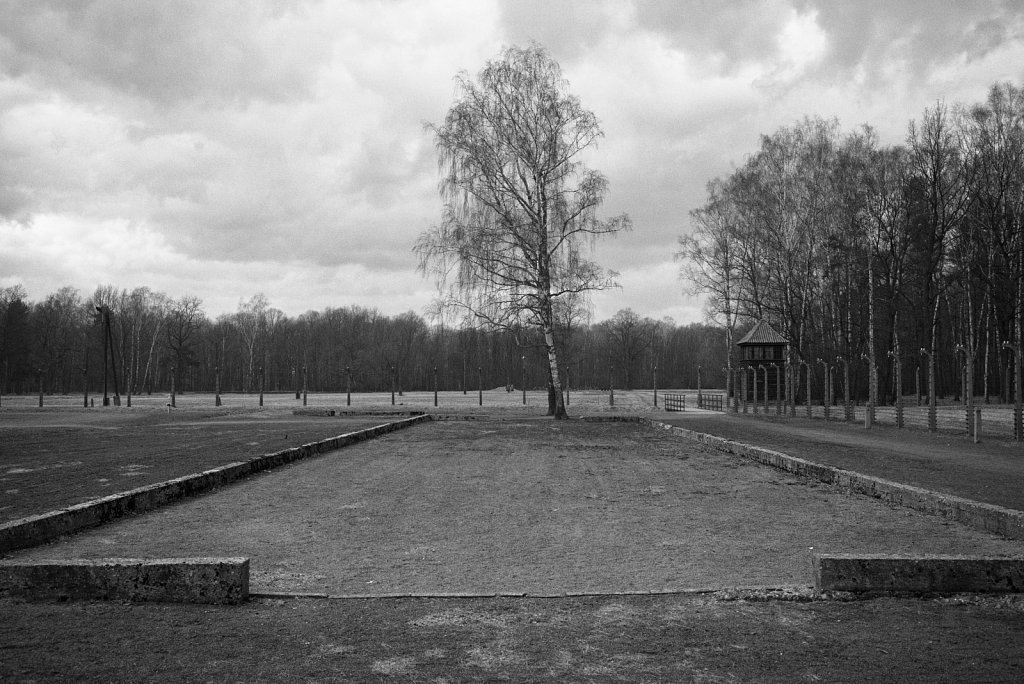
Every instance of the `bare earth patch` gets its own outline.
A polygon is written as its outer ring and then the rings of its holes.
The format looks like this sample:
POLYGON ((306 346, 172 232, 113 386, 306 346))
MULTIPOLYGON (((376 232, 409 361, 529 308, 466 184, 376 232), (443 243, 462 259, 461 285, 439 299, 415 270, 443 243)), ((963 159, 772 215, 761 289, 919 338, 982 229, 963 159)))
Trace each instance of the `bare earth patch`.
POLYGON ((707 595, 585 597, 554 599, 396 599, 313 601, 256 600, 238 607, 102 604, 37 604, 0 601, 0 681, 263 682, 481 682, 1018 682, 1024 667, 1024 605, 1019 598, 782 602, 707 595))
POLYGON ((634 424, 536 420, 490 421, 476 420, 427 423, 249 479, 238 485, 18 554, 23 559, 94 557, 246 556, 251 558, 252 591, 315 592, 337 595, 392 595, 452 593, 548 595, 689 590, 702 588, 808 586, 813 583, 811 556, 815 553, 957 553, 1020 554, 1020 544, 804 480, 634 424))
MULTIPOLYGON (((526 598, 380 598, 328 600, 261 598, 234 607, 113 603, 32 603, 0 598, 0 681, 208 681, 567 682, 1020 681, 1024 672, 1024 600, 1021 595, 818 600, 809 590, 811 552, 1022 553, 1018 544, 818 485, 637 425, 534 420, 517 408, 500 420, 424 424, 254 477, 218 491, 19 555, 23 557, 250 555, 256 590, 365 594, 508 591, 537 594, 526 598), (706 593, 564 597, 564 591, 670 591, 695 587, 719 588, 706 593)), ((162 452, 164 464, 114 441, 109 446, 122 449, 96 476, 111 481, 137 483, 161 467, 178 475, 193 469, 188 451, 162 452)), ((70 435, 40 473, 48 477, 103 462, 102 449, 81 453, 101 431, 124 434, 125 425, 113 420, 70 435)), ((208 430, 196 435, 195 450, 217 440, 220 420, 244 423, 221 443, 253 448, 260 426, 243 416, 192 416, 208 430)), ((137 429, 156 449, 169 448, 171 431, 137 429)), ((48 502, 74 481, 57 479, 39 491, 37 502, 48 502)), ((354 429, 333 419, 310 419, 310 429, 322 422, 329 436, 354 429)), ((8 469, 33 467, 12 459, 8 469)))

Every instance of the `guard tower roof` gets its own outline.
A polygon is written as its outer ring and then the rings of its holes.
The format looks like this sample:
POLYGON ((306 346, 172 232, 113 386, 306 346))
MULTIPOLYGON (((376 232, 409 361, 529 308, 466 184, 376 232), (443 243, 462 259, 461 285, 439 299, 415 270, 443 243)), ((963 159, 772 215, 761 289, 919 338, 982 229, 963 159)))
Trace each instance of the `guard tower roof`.
POLYGON ((786 345, 789 341, 762 319, 757 322, 751 330, 736 343, 738 346, 751 345, 786 345))

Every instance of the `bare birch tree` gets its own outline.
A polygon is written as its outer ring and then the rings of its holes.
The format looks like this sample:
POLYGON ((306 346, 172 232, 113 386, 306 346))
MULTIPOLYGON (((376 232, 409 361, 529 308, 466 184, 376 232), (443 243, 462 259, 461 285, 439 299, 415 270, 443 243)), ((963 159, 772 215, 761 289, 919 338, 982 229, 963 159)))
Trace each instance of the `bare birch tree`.
POLYGON ((927 350, 929 399, 929 427, 934 430, 936 397, 936 363, 938 351, 939 317, 940 305, 944 290, 949 281, 947 276, 950 244, 953 232, 965 215, 970 197, 969 190, 971 186, 970 165, 965 163, 962 137, 946 106, 941 102, 924 112, 920 125, 912 121, 907 133, 908 167, 922 188, 924 228, 921 244, 925 269, 922 280, 925 301, 931 314, 928 332, 929 346, 927 350))
POLYGON ((441 125, 428 125, 434 135, 442 178, 439 189, 444 203, 441 223, 420 235, 415 246, 423 273, 436 276, 443 306, 462 310, 485 327, 509 330, 532 329, 539 332, 546 352, 556 418, 567 417, 559 372, 559 341, 556 337, 555 301, 575 294, 615 287, 614 275, 589 259, 585 251, 591 239, 630 228, 629 218, 624 215, 602 222, 595 215, 607 192, 607 178, 583 165, 582 154, 595 145, 602 134, 597 118, 572 95, 557 63, 538 44, 525 48, 511 47, 485 66, 474 82, 465 72, 457 77, 458 96, 441 125))

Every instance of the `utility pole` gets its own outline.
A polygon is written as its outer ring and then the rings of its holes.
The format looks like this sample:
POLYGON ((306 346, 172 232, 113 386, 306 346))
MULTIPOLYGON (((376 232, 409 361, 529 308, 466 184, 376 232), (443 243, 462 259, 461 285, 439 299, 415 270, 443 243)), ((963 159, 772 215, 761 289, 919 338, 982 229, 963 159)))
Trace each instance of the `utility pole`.
POLYGON ((521 357, 522 388, 522 401, 523 405, 527 405, 526 392, 526 376, 525 353, 521 357))
POLYGON ((101 317, 101 323, 103 342, 103 396, 102 405, 105 407, 110 405, 110 400, 108 394, 108 378, 107 374, 108 370, 107 364, 108 354, 108 338, 106 332, 106 319, 105 308, 101 306, 95 306, 96 311, 100 313, 101 317))

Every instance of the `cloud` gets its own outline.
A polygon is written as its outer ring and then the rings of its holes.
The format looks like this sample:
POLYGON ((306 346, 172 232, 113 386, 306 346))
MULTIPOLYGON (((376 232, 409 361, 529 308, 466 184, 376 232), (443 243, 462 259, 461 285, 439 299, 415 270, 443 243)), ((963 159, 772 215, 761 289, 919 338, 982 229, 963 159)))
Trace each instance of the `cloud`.
POLYGON ((629 28, 626 24, 630 8, 628 4, 605 1, 570 0, 562 2, 549 2, 545 0, 500 0, 498 8, 503 35, 507 43, 524 45, 533 41, 543 45, 560 59, 571 60, 591 54, 593 48, 607 36, 629 28))
POLYGON ((443 113, 441 93, 458 68, 452 58, 478 49, 452 28, 470 29, 485 18, 471 10, 458 13, 422 3, 305 4, 301 3, 105 3, 21 3, 4 41, 4 52, 10 55, 0 143, 9 154, 0 162, 5 176, 19 179, 0 193, 0 208, 8 219, 25 221, 38 212, 63 211, 90 216, 127 216, 147 223, 185 254, 200 259, 211 253, 242 261, 288 254, 322 264, 357 263, 395 265, 396 251, 381 248, 380 240, 404 233, 407 243, 425 225, 421 215, 435 192, 435 173, 422 119, 443 113), (450 54, 443 49, 445 40, 455 46, 450 54))
POLYGON ((440 216, 435 152, 423 122, 440 122, 454 98, 454 75, 463 70, 474 76, 504 45, 537 40, 559 61, 575 95, 600 118, 606 136, 587 161, 608 176, 611 188, 604 215, 629 212, 636 230, 598 248, 598 262, 623 273, 624 289, 594 299, 605 318, 624 306, 668 312, 682 322, 700 308, 682 297, 670 257, 708 180, 727 173, 757 147, 759 136, 808 115, 838 116, 845 130, 869 121, 888 143, 901 141, 907 122, 937 100, 978 101, 994 81, 1024 77, 1024 11, 1012 2, 936 4, 932 2, 772 0, 713 1, 525 0, 253 0, 0 0, 0 231, 19 252, 5 245, 0 261, 5 280, 22 279, 37 298, 67 282, 147 285, 173 293, 188 291, 233 310, 238 301, 262 290, 275 302, 350 303, 402 312, 429 299, 430 284, 416 275, 412 242, 440 216))
POLYGON ((110 284, 123 289, 146 286, 176 298, 186 295, 200 295, 210 316, 236 310, 238 302, 264 291, 274 306, 294 316, 309 310, 352 304, 378 309, 385 300, 394 311, 424 310, 433 293, 412 269, 387 270, 379 267, 369 268, 358 264, 318 265, 291 258, 241 261, 213 256, 199 261, 175 250, 162 235, 143 226, 119 220, 89 220, 59 215, 39 215, 31 228, 0 222, 0 242, 6 246, 0 254, 0 273, 23 273, 19 278, 0 277, 0 288, 21 283, 31 292, 47 293, 56 289, 51 282, 71 285, 88 295, 98 284, 110 284))
POLYGON ((117 90, 164 106, 199 97, 209 102, 247 101, 251 98, 285 100, 311 91, 316 73, 307 66, 318 61, 330 50, 330 34, 307 22, 304 3, 282 1, 243 2, 192 0, 135 0, 127 2, 41 0, 5 3, 5 62, 7 73, 16 76, 30 71, 55 86, 76 90, 82 82, 117 90))
POLYGON ((1023 26, 1020 7, 1010 2, 963 3, 939 6, 928 0, 912 0, 905 2, 893 2, 886 0, 869 0, 853 3, 840 3, 812 0, 797 5, 815 12, 822 27, 830 36, 831 45, 829 67, 849 72, 859 69, 878 74, 887 59, 896 57, 908 64, 912 75, 917 78, 927 78, 931 71, 963 56, 969 60, 981 58, 1008 42, 1021 39, 1023 26))
POLYGON ((660 320, 668 317, 680 324, 703 321, 704 316, 702 300, 683 292, 683 287, 678 278, 679 264, 669 259, 654 260, 639 268, 630 268, 621 272, 619 278, 621 289, 607 291, 593 294, 594 322, 606 320, 622 309, 630 308, 642 316, 660 320))

